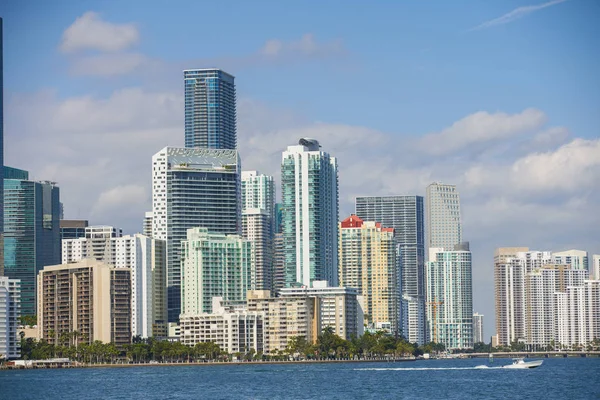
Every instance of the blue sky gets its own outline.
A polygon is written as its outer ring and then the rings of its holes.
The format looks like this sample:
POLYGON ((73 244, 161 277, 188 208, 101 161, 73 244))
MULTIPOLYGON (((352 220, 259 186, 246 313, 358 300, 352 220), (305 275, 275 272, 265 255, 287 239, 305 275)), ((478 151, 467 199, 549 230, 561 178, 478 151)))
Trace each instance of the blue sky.
POLYGON ((520 244, 541 250, 563 250, 573 247, 600 253, 599 229, 600 133, 600 3, 594 0, 446 1, 363 2, 355 1, 306 2, 242 1, 220 2, 178 1, 174 7, 143 1, 8 1, 0 3, 0 14, 4 19, 5 155, 6 164, 30 170, 34 178, 59 181, 67 218, 88 218, 93 223, 120 225, 128 232, 140 231, 143 212, 150 208, 150 156, 166 145, 183 145, 182 69, 219 66, 235 75, 238 93, 238 126, 243 166, 275 175, 278 181, 280 153, 301 136, 318 137, 326 150, 339 157, 341 213, 350 213, 355 195, 424 194, 426 184, 435 180, 458 184, 463 200, 465 235, 474 251, 475 309, 486 314, 486 336, 493 332, 493 248, 520 244))

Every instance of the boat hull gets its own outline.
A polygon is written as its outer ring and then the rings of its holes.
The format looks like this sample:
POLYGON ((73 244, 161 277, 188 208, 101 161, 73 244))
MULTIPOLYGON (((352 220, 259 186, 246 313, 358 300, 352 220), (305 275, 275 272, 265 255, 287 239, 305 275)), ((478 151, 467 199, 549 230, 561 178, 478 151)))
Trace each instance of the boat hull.
POLYGON ((533 361, 516 363, 509 365, 503 366, 503 368, 512 369, 529 369, 536 368, 542 365, 543 361, 544 360, 535 360, 537 361, 533 361))

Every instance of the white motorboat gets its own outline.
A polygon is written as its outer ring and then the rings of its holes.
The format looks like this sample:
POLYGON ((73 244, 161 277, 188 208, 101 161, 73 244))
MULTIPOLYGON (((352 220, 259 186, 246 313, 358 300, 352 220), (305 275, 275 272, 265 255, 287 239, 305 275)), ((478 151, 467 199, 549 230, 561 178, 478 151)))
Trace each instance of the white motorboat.
POLYGON ((542 365, 543 361, 544 360, 527 361, 527 362, 522 358, 514 358, 512 364, 503 366, 503 368, 516 369, 525 369, 536 368, 542 365))

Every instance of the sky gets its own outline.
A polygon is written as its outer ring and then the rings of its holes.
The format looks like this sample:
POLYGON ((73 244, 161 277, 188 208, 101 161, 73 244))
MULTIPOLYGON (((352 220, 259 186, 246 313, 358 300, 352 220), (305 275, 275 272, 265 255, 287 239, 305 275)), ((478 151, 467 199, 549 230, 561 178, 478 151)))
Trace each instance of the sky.
POLYGON ((301 137, 317 138, 325 150, 338 158, 341 219, 351 213, 357 195, 424 195, 426 186, 434 180, 457 185, 461 195, 464 238, 472 243, 474 310, 485 315, 485 336, 494 334, 493 250, 498 247, 525 246, 535 250, 581 249, 600 255, 600 24, 600 2, 593 0, 531 0, 362 2, 357 0, 320 2, 238 1, 211 2, 182 0, 175 2, 119 1, 1 1, 0 16, 4 18, 5 164, 30 171, 32 179, 58 181, 66 218, 122 227, 127 234, 141 231, 144 212, 151 210, 151 156, 166 146, 184 146, 183 69, 217 67, 237 76, 238 145, 244 168, 273 175, 279 183, 281 153, 301 137))

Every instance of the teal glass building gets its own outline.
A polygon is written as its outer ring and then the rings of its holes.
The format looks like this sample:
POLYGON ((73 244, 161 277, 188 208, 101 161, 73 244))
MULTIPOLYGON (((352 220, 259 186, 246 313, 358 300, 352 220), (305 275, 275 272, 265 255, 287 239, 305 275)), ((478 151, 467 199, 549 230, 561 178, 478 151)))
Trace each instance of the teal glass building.
POLYGON ((60 232, 59 228, 60 210, 59 188, 52 182, 38 182, 29 180, 27 171, 4 167, 4 176, 9 178, 3 179, 4 187, 4 231, 5 235, 4 252, 4 274, 10 278, 21 280, 21 315, 36 315, 36 290, 37 274, 44 266, 60 264, 61 259, 60 248, 60 232))
POLYGON ((236 150, 236 94, 234 76, 219 69, 195 69, 184 71, 185 109, 185 148, 229 149, 236 150))

